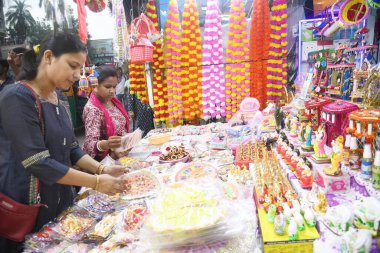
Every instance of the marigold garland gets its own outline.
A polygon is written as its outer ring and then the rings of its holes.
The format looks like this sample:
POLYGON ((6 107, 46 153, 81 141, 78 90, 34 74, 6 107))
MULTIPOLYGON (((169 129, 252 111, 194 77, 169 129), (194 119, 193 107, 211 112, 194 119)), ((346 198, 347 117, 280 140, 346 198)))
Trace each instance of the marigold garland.
POLYGON ((142 101, 140 102, 147 104, 148 102, 148 97, 146 87, 145 67, 144 64, 132 64, 132 62, 129 66, 130 84, 130 94, 133 94, 132 95, 136 93, 137 97, 142 101))
POLYGON ((266 103, 267 73, 267 63, 269 51, 270 31, 270 15, 268 1, 266 0, 255 0, 253 4, 253 12, 251 21, 250 38, 250 58, 252 62, 250 70, 251 84, 251 97, 254 97, 258 99, 262 110, 266 103))
POLYGON ((165 51, 165 62, 167 70, 166 80, 167 84, 168 94, 168 104, 169 122, 172 124, 181 124, 183 119, 182 93, 181 92, 181 71, 180 67, 181 53, 181 36, 179 18, 179 14, 177 0, 170 0, 169 4, 168 13, 165 29, 165 40, 166 44, 165 51))
POLYGON ((267 68, 268 72, 267 97, 268 101, 275 102, 280 100, 282 95, 283 88, 287 83, 287 61, 286 57, 287 53, 287 0, 274 0, 273 2, 271 19, 270 22, 271 26, 270 45, 269 60, 267 68))
MULTIPOLYGON (((152 43, 154 46, 152 67, 153 71, 153 88, 154 104, 154 108, 155 122, 166 122, 168 119, 168 110, 167 87, 164 80, 166 76, 163 74, 164 64, 165 64, 163 56, 163 44, 161 38, 152 43)), ((146 14, 149 19, 153 22, 156 29, 158 32, 159 28, 157 13, 155 4, 155 0, 149 0, 146 7, 146 14)))
POLYGON ((203 117, 202 104, 202 71, 201 34, 199 24, 199 17, 197 4, 196 0, 186 0, 184 6, 184 11, 182 17, 181 55, 181 75, 182 97, 184 112, 184 120, 193 120, 196 118, 203 117))
POLYGON ((218 0, 208 0, 207 5, 205 21, 203 52, 203 65, 202 83, 203 91, 203 107, 204 119, 207 120, 211 118, 220 118, 226 116, 225 93, 225 83, 223 61, 222 29, 221 24, 221 13, 218 4, 218 0))
POLYGON ((247 25, 247 21, 245 15, 245 10, 243 0, 231 0, 231 7, 228 34, 228 43, 226 53, 226 97, 226 116, 229 120, 237 111, 243 98, 244 98, 250 95, 250 71, 248 42, 247 25))

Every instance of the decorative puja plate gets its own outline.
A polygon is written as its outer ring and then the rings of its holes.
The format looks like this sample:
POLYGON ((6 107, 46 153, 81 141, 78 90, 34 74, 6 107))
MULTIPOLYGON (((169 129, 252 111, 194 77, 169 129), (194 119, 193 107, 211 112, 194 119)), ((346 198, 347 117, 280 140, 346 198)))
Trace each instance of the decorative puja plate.
POLYGON ((155 194, 160 187, 160 184, 156 176, 152 173, 146 170, 135 171, 124 176, 124 180, 126 181, 125 186, 125 190, 123 194, 122 198, 127 200, 143 198, 155 194))
POLYGON ((216 168, 212 165, 207 163, 195 162, 194 163, 190 163, 186 165, 176 173, 175 180, 175 181, 179 181, 196 180, 200 178, 208 176, 215 177, 216 177, 217 173, 216 172, 216 168))

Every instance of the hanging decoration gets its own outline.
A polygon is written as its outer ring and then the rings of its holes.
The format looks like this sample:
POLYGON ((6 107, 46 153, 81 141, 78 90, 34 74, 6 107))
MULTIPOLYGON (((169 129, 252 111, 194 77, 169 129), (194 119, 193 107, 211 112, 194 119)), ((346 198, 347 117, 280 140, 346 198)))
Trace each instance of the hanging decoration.
POLYGON ((251 86, 251 97, 256 97, 259 101, 262 110, 266 105, 267 96, 266 98, 267 81, 267 62, 269 51, 270 30, 270 26, 269 22, 270 18, 269 5, 267 0, 254 0, 253 12, 251 21, 250 38, 250 60, 252 61, 250 70, 251 86))
POLYGON ((368 0, 368 5, 373 8, 376 9, 380 9, 380 0, 368 0))
POLYGON ((88 3, 87 5, 90 11, 91 10, 93 12, 99 12, 103 11, 106 7, 106 3, 105 0, 89 0, 91 1, 85 0, 89 2, 88 3))
POLYGON ((138 64, 130 63, 129 66, 130 86, 130 94, 132 95, 136 93, 137 96, 143 104, 148 104, 148 97, 146 85, 145 67, 144 64, 138 64))
POLYGON ((88 39, 87 28, 86 20, 87 16, 85 5, 86 0, 77 0, 77 4, 78 22, 78 29, 79 37, 82 43, 86 44, 88 39))
POLYGON ((345 25, 348 26, 355 25, 361 23, 369 14, 369 8, 366 2, 366 0, 346 0, 342 5, 340 9, 339 16, 340 21, 345 25))
POLYGON ((203 107, 204 119, 207 120, 211 118, 216 118, 218 119, 226 116, 225 94, 225 84, 223 60, 222 30, 221 23, 221 13, 218 4, 218 0, 208 0, 207 5, 205 21, 204 39, 202 60, 204 64, 202 74, 203 100, 203 107))
POLYGON ((203 117, 202 104, 202 69, 201 36, 199 24, 199 14, 196 0, 186 0, 184 6, 184 10, 182 18, 181 56, 181 76, 182 96, 184 111, 184 120, 192 120, 203 117))
POLYGON ((168 100, 168 104, 169 122, 172 124, 181 124, 183 119, 183 113, 181 83, 181 71, 180 67, 181 53, 181 37, 178 6, 177 0, 170 0, 168 10, 168 12, 165 30, 165 39, 166 45, 165 52, 165 56, 167 72, 167 76, 168 100))
MULTIPOLYGON (((152 69, 153 67, 153 84, 154 106, 154 118, 155 122, 166 122, 168 119, 168 101, 167 97, 168 93, 166 84, 165 80, 165 76, 163 72, 164 67, 163 48, 163 44, 161 39, 158 39, 153 42, 154 47, 152 69)), ((158 18, 155 4, 155 0, 149 0, 147 4, 146 12, 149 19, 153 22, 154 26, 157 31, 159 30, 158 18)))
POLYGON ((274 0, 272 7, 272 13, 270 21, 270 45, 269 58, 267 70, 268 70, 267 87, 267 102, 276 102, 281 99, 283 90, 287 83, 287 14, 287 0, 274 0))
POLYGON ((114 0, 112 0, 112 15, 114 19, 115 25, 115 34, 113 43, 114 47, 115 57, 115 61, 120 63, 120 64, 124 62, 128 57, 129 51, 128 52, 129 47, 127 46, 129 43, 129 37, 126 20, 124 6, 122 1, 114 0))
POLYGON ((147 63, 153 61, 153 50, 154 46, 148 38, 148 33, 151 33, 151 24, 153 29, 154 29, 153 25, 147 16, 143 12, 139 17, 135 18, 131 23, 131 27, 130 44, 130 63, 147 63))
POLYGON ((231 7, 228 34, 228 43, 226 53, 226 116, 228 119, 232 117, 232 115, 238 111, 242 99, 250 95, 250 71, 248 42, 247 25, 247 21, 245 15, 245 8, 242 0, 231 0, 231 7))

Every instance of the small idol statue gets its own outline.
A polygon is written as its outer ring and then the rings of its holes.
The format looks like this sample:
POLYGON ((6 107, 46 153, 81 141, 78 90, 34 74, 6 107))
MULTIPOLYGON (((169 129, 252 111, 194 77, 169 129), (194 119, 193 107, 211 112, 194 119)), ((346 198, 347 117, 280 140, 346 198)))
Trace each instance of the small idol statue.
POLYGON ((291 121, 290 125, 291 123, 290 136, 293 137, 297 137, 298 129, 298 119, 295 117, 294 116, 291 120, 291 121))
POLYGON ((301 142, 305 142, 306 138, 305 140, 306 126, 306 122, 302 122, 298 131, 298 140, 301 142))
POLYGON ((314 145, 314 151, 315 153, 310 157, 314 160, 313 161, 319 164, 322 163, 329 163, 330 161, 325 151, 325 147, 327 140, 327 134, 324 125, 320 125, 317 130, 316 133, 316 137, 313 147, 314 145))
POLYGON ((337 139, 332 142, 332 148, 331 167, 325 168, 324 171, 325 174, 331 176, 338 176, 342 175, 341 167, 341 163, 343 160, 343 144, 344 140, 343 136, 338 136, 337 139))
POLYGON ((309 122, 306 127, 305 134, 306 135, 305 138, 306 139, 305 144, 306 145, 302 146, 302 150, 310 152, 313 151, 313 147, 311 141, 312 143, 312 126, 311 122, 309 122))

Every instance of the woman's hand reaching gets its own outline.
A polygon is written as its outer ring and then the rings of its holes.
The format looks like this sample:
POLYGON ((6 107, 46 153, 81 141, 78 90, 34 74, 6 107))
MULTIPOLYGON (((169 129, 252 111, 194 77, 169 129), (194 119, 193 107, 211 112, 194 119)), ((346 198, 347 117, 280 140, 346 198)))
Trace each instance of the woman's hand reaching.
POLYGON ((126 166, 118 165, 113 165, 111 166, 105 166, 104 171, 103 169, 102 174, 108 174, 112 176, 117 177, 125 174, 129 172, 129 170, 126 166))
POLYGON ((97 190, 97 191, 110 195, 114 195, 114 194, 122 192, 125 188, 125 180, 122 179, 122 177, 114 177, 110 175, 104 174, 100 175, 99 176, 99 184, 97 190))

